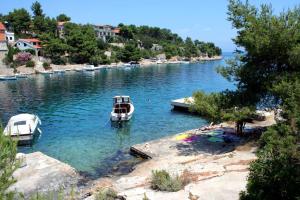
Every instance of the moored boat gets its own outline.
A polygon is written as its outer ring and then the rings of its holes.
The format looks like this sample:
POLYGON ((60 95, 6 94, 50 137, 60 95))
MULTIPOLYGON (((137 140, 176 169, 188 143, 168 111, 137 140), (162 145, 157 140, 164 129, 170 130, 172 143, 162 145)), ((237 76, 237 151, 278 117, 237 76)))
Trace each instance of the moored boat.
POLYGON ((111 121, 129 121, 132 117, 134 111, 134 107, 131 101, 129 96, 115 96, 113 99, 113 109, 111 113, 111 121))
POLYGON ((16 78, 27 78, 29 76, 27 74, 23 74, 19 73, 21 74, 15 74, 16 78))
POLYGON ((39 125, 41 125, 41 121, 37 115, 29 114, 20 114, 12 117, 10 119, 6 127, 3 131, 4 135, 12 137, 12 139, 17 140, 19 145, 26 144, 30 144, 34 141, 34 136, 39 132, 41 132, 39 128, 39 125))
POLYGON ((86 65, 84 68, 85 71, 94 71, 95 69, 94 65, 86 65))
POLYGON ((4 80, 2 81, 9 80, 15 80, 18 78, 15 76, 0 76, 0 80, 4 80))

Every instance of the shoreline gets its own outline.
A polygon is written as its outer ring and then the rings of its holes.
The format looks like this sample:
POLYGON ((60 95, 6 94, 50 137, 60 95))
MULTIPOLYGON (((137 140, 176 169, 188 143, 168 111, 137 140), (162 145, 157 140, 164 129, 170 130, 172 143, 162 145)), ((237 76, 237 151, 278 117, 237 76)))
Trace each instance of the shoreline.
MULTIPOLYGON (((245 189, 250 163, 256 159, 255 151, 258 149, 254 138, 250 135, 255 132, 246 132, 249 137, 240 137, 232 135, 234 128, 234 124, 223 123, 215 126, 208 126, 179 133, 134 145, 131 147, 136 149, 148 156, 148 158, 134 165, 129 173, 100 177, 96 179, 85 179, 76 169, 76 174, 72 174, 73 179, 78 181, 77 188, 81 199, 92 200, 95 193, 101 189, 106 188, 112 188, 117 191, 118 195, 125 197, 126 200, 138 200, 143 198, 145 193, 149 199, 184 199, 188 200, 189 194, 199 196, 203 199, 237 199, 240 191, 245 189), (182 175, 187 172, 191 180, 183 189, 177 192, 163 192, 152 190, 150 186, 151 174, 153 170, 167 170, 172 176, 182 175), (233 140, 230 142, 210 140, 216 136, 214 132, 223 128, 222 137, 227 135, 233 140)), ((248 125, 248 129, 254 130, 269 126, 275 123, 273 113, 264 121, 258 121, 248 125)), ((57 165, 47 166, 47 163, 39 162, 36 168, 46 168, 42 171, 55 171, 61 175, 66 175, 71 173, 65 171, 65 167, 61 170, 56 170, 57 165)), ((53 182, 53 176, 43 176, 43 183, 53 182)), ((72 167, 58 160, 61 166, 67 165, 67 169, 73 169, 72 167)), ((33 182, 29 188, 39 188, 33 182)), ((54 185, 46 185, 42 187, 51 189, 54 185)), ((28 175, 28 181, 29 183, 32 177, 28 175)), ((27 188, 21 188, 25 193, 27 188)), ((66 189, 70 186, 65 185, 66 189)), ((34 171, 29 168, 28 171, 34 171)))
MULTIPOLYGON (((25 66, 20 66, 17 68, 18 72, 14 74, 14 70, 4 65, 0 68, 0 77, 13 76, 15 76, 19 74, 22 75, 32 75, 55 72, 59 73, 61 72, 81 70, 83 71, 87 64, 72 64, 60 65, 50 64, 51 70, 45 70, 42 65, 43 63, 40 61, 36 61, 35 59, 36 65, 34 68, 30 68, 25 66)), ((117 63, 113 63, 106 65, 100 65, 96 66, 96 71, 97 69, 108 68, 108 69, 115 68, 122 68, 138 66, 141 67, 146 67, 156 65, 178 64, 188 64, 199 63, 209 61, 223 60, 223 56, 215 56, 210 58, 208 57, 199 57, 193 58, 189 61, 168 60, 164 61, 154 61, 147 59, 143 59, 136 65, 126 65, 126 63, 121 62, 117 63)))

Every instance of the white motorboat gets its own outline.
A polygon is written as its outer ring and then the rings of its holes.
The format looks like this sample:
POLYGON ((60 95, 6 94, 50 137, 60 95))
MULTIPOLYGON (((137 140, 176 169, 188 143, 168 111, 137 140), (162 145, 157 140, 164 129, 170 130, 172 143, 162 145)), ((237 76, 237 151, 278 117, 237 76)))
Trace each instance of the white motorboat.
POLYGON ((17 73, 19 74, 15 74, 16 78, 27 78, 29 76, 26 74, 17 73))
POLYGON ((85 71, 94 71, 95 70, 95 66, 93 65, 86 65, 84 68, 85 71))
POLYGON ((111 113, 111 121, 129 121, 132 117, 134 111, 134 107, 131 101, 129 96, 115 96, 113 99, 113 109, 111 113))
POLYGON ((40 71, 41 74, 45 75, 49 75, 53 74, 53 71, 40 71))
POLYGON ((33 141, 35 134, 39 132, 41 133, 41 130, 39 129, 39 125, 41 125, 41 121, 37 115, 29 114, 20 114, 14 116, 10 118, 6 127, 4 130, 4 135, 12 137, 12 139, 17 140, 19 144, 29 144, 33 141))
POLYGON ((15 76, 0 76, 0 80, 4 80, 2 81, 9 80, 15 80, 18 78, 15 76))

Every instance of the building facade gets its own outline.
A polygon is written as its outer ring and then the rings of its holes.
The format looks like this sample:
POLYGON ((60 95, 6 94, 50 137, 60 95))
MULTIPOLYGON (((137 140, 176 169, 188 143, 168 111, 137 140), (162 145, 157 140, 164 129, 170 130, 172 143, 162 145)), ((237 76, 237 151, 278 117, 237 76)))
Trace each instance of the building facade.
POLYGON ((99 39, 101 39, 105 42, 107 42, 109 38, 113 38, 119 34, 120 33, 120 29, 116 27, 114 27, 110 25, 93 25, 93 27, 96 33, 96 37, 99 39))
POLYGON ((16 41, 15 46, 16 47, 20 50, 23 51, 30 49, 35 51, 36 56, 40 56, 41 55, 41 51, 42 49, 40 40, 34 38, 32 39, 18 39, 20 40, 16 41))
POLYGON ((0 50, 1 54, 5 54, 8 50, 6 38, 5 32, 6 30, 5 26, 3 25, 4 24, 0 22, 0 50))

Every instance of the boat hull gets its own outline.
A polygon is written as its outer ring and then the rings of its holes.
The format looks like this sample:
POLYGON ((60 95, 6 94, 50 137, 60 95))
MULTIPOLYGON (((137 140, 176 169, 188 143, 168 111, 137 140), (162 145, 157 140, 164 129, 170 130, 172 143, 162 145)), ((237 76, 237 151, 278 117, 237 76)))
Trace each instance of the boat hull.
POLYGON ((113 110, 111 113, 111 121, 116 122, 124 121, 128 121, 132 118, 134 110, 134 106, 130 103, 130 112, 128 113, 115 113, 113 110))

